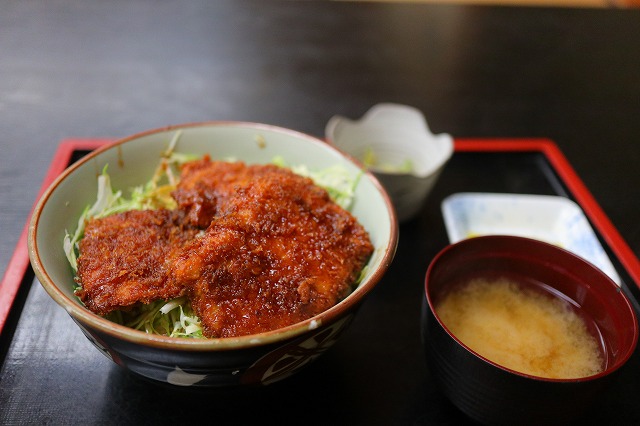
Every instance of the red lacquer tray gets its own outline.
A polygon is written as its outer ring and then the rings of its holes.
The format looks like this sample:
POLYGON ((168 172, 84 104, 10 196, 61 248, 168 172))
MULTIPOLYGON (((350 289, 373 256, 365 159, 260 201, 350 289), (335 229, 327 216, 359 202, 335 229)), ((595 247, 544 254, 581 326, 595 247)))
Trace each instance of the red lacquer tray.
MULTIPOLYGON (((581 207, 622 280, 622 287, 637 308, 640 292, 640 262, 595 200, 558 147, 548 139, 460 139, 455 141, 455 152, 418 217, 400 225, 400 242, 394 263, 365 304, 348 333, 348 337, 300 374, 257 393, 239 393, 208 395, 184 394, 175 389, 166 390, 132 377, 95 353, 61 309, 51 301, 39 286, 29 263, 27 248, 27 222, 0 286, 0 401, 0 423, 16 421, 24 416, 26 406, 33 421, 104 423, 119 420, 121 424, 185 421, 183 410, 156 410, 160 400, 167 398, 189 405, 195 414, 210 414, 221 420, 235 418, 234 423, 255 423, 261 421, 265 410, 276 410, 283 422, 298 420, 312 408, 318 424, 341 418, 350 423, 369 424, 463 424, 469 421, 444 399, 434 387, 424 363, 419 336, 419 317, 424 273, 432 257, 448 243, 440 208, 443 199, 456 192, 496 192, 559 195, 572 199, 581 207), (331 403, 316 411, 313 401, 327 398, 331 403), (322 386, 331 386, 334 390, 328 396, 322 386), (289 410, 273 408, 285 402, 289 410), (65 351, 71 351, 71 360, 65 358, 65 351), (49 381, 49 387, 33 385, 49 381), (108 383, 96 389, 96 381, 108 383), (256 409, 245 410, 244 403, 256 409), (376 349, 375 357, 368 351, 376 349), (54 385, 57 392, 48 391, 54 385), (77 404, 68 405, 75 398, 77 404)), ((603 407, 590 415, 590 420, 620 424, 640 421, 640 409, 633 399, 640 390, 640 360, 634 355, 615 395, 606 396, 603 407)), ((106 139, 68 139, 60 144, 44 180, 40 194, 69 164, 110 141, 106 139)))

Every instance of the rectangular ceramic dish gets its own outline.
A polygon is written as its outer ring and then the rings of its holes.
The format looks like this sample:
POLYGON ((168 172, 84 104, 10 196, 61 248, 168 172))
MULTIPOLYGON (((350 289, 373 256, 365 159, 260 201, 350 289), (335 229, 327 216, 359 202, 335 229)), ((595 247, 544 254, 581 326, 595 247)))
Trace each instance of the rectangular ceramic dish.
POLYGON ((565 197, 548 195, 491 193, 456 193, 447 197, 442 203, 441 208, 449 240, 454 243, 467 238, 484 235, 511 235, 532 238, 553 244, 570 251, 597 266, 613 280, 620 285, 621 280, 581 208, 575 202, 565 197))

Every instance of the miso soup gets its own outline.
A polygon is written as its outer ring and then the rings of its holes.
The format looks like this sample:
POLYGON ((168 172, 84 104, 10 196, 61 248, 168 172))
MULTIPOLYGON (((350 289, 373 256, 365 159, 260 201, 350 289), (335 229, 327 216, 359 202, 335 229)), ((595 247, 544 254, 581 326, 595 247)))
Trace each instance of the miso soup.
POLYGON ((565 379, 591 376, 603 370, 604 364, 601 344, 589 331, 584 320, 562 299, 531 290, 513 281, 506 279, 490 280, 475 279, 445 296, 435 307, 436 313, 449 330, 469 348, 486 358, 500 365, 519 372, 540 377, 565 379))

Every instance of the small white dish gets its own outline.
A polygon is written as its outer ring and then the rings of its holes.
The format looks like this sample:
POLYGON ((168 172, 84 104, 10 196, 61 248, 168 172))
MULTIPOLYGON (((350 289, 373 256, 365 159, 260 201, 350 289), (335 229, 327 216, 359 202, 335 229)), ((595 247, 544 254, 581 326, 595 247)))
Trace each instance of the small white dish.
POLYGON ((532 238, 554 244, 574 253, 598 267, 620 286, 621 280, 580 207, 574 202, 566 198, 558 196, 514 194, 480 193, 456 193, 443 200, 441 207, 448 236, 451 243, 475 236, 488 235, 511 235, 532 238))
POLYGON ((327 141, 363 163, 381 182, 389 194, 396 210, 399 221, 408 220, 419 211, 445 165, 453 153, 453 138, 448 134, 440 134, 436 135, 431 132, 423 115, 418 109, 404 105, 389 103, 383 103, 373 106, 360 120, 353 120, 340 116, 333 116, 326 125, 325 134, 327 141))

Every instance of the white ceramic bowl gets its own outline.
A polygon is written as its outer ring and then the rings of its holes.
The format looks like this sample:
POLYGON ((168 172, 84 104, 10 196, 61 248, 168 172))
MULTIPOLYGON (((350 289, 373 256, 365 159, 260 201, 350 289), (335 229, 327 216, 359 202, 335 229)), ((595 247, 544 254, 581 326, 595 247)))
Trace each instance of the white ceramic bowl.
POLYGON ((305 321, 280 329, 258 334, 233 338, 203 339, 174 338, 148 334, 119 325, 94 314, 82 305, 73 292, 73 274, 63 251, 62 242, 66 230, 74 230, 84 208, 96 200, 96 178, 107 164, 113 187, 126 190, 147 181, 153 174, 162 153, 178 129, 182 132, 176 151, 201 155, 208 154, 214 159, 234 158, 249 163, 270 163, 275 156, 281 156, 290 165, 305 164, 312 170, 340 164, 353 174, 361 173, 360 167, 332 146, 318 139, 301 133, 272 126, 249 123, 213 122, 169 127, 131 136, 92 153, 67 169, 47 190, 36 206, 29 228, 29 253, 35 273, 49 295, 66 310, 91 342, 104 354, 118 364, 148 379, 178 385, 213 386, 268 384, 289 376, 317 357, 333 344, 349 323, 363 299, 380 280, 394 257, 398 236, 397 221, 389 198, 377 180, 369 172, 363 174, 356 189, 352 212, 369 233, 375 250, 368 264, 364 278, 349 296, 328 310, 305 321))
POLYGON ((409 220, 420 210, 443 169, 453 152, 453 138, 447 134, 434 135, 430 130, 422 112, 410 106, 388 103, 374 105, 360 120, 353 120, 340 116, 334 116, 328 122, 325 129, 325 136, 328 141, 347 153, 365 163, 381 182, 388 192, 396 209, 399 221, 409 220), (372 155, 376 158, 370 165, 366 159, 372 155), (408 162, 411 167, 408 171, 404 167, 408 162))

